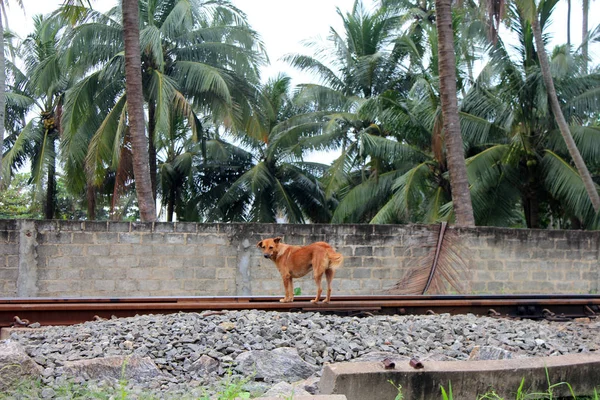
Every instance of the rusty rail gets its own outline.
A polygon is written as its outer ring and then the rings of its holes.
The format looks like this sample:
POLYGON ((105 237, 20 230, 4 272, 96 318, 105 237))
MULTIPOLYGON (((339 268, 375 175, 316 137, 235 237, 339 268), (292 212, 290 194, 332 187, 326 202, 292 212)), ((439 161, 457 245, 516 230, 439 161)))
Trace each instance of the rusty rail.
POLYGON ((208 310, 238 310, 257 309, 261 310, 306 312, 313 311, 350 315, 381 314, 418 315, 447 313, 454 314, 463 314, 470 313, 487 316, 558 320, 582 317, 594 318, 600 314, 600 295, 486 295, 482 296, 468 295, 436 295, 402 296, 382 295, 380 296, 335 296, 330 304, 314 304, 310 302, 311 296, 298 296, 293 303, 279 303, 279 297, 270 296, 165 297, 130 298, 0 298, 0 327, 22 326, 37 322, 42 325, 67 325, 104 318, 133 316, 137 314, 163 314, 181 312, 202 312, 208 310))

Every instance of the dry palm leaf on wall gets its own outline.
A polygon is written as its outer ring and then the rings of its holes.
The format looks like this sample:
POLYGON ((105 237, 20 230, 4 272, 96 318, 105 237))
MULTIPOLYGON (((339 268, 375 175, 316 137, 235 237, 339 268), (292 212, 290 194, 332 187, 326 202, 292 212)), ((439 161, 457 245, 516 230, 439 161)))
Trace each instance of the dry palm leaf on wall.
POLYGON ((470 292, 470 275, 468 265, 461 255, 461 239, 456 230, 447 230, 447 222, 442 222, 437 234, 433 233, 424 241, 412 247, 421 247, 429 249, 423 256, 412 258, 409 262, 409 270, 404 278, 385 292, 389 294, 414 295, 419 294, 447 294, 450 290, 462 294, 470 292))

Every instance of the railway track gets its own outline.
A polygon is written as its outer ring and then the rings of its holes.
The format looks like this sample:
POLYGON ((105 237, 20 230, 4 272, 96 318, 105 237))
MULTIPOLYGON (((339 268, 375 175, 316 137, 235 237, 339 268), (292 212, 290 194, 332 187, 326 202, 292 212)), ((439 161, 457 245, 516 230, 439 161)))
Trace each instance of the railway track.
POLYGON ((417 315, 446 313, 455 314, 464 314, 468 313, 498 317, 557 320, 565 320, 582 317, 595 318, 600 314, 600 295, 482 295, 394 296, 382 295, 380 296, 335 296, 329 304, 312 304, 309 296, 297 296, 293 303, 280 303, 277 297, 270 296, 210 297, 159 297, 137 298, 0 298, 0 328, 4 327, 19 326, 24 327, 37 321, 41 326, 52 325, 69 325, 102 318, 125 317, 141 314, 163 314, 181 312, 194 312, 256 309, 260 310, 305 312, 314 311, 347 315, 393 314, 404 315, 417 315))

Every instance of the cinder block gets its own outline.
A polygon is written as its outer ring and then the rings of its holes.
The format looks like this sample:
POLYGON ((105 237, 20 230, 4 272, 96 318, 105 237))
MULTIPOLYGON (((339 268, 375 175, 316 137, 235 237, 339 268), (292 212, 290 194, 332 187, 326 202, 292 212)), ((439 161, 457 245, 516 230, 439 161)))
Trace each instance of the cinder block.
POLYGON ((118 242, 118 233, 112 232, 99 232, 95 233, 95 243, 98 244, 117 244, 118 242))
POLYGON ((107 232, 108 230, 108 221, 85 221, 84 224, 84 230, 87 232, 107 232))
POLYGON ((216 277, 216 268, 205 267, 203 268, 199 268, 195 269, 195 278, 198 279, 215 279, 216 277))
POLYGON ((93 233, 89 232, 75 232, 72 237, 72 243, 75 244, 94 244, 95 242, 95 238, 93 233))
POLYGON ((106 257, 109 255, 109 251, 110 247, 106 245, 90 245, 86 246, 86 253, 88 256, 101 257, 106 257))
POLYGON ((371 278, 371 274, 372 270, 369 268, 356 268, 352 270, 352 275, 354 279, 362 279, 371 278))
POLYGON ((138 233, 130 232, 126 232, 122 233, 119 233, 118 236, 119 243, 124 244, 137 244, 141 243, 142 236, 138 233))
POLYGON ((174 232, 174 224, 170 222, 154 222, 153 229, 154 232, 174 232))
POLYGON ((130 232, 131 228, 131 223, 129 222, 123 222, 109 221, 108 226, 108 231, 111 232, 130 232))
POLYGON ((198 224, 194 222, 176 222, 175 225, 175 232, 192 233, 197 233, 197 228, 198 224))
POLYGON ((115 290, 116 284, 115 280, 95 280, 93 284, 93 286, 97 291, 106 292, 112 292, 115 290))
POLYGON ((168 244, 172 244, 170 245, 179 244, 185 244, 186 242, 186 234, 180 233, 168 233, 165 237, 167 245, 168 244))
POLYGON ((131 222, 131 231, 134 232, 138 232, 143 233, 148 232, 152 232, 153 223, 151 222, 131 222))

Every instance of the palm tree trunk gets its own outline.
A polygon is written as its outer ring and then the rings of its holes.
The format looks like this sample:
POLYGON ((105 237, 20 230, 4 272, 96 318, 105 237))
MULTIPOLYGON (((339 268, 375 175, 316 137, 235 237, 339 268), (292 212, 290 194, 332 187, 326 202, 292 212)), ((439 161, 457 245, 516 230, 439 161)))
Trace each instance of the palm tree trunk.
POLYGON ((167 206, 167 220, 168 222, 172 222, 174 213, 176 198, 177 193, 176 192, 176 188, 172 187, 169 190, 169 194, 167 206))
POLYGON ((584 74, 587 74, 588 68, 588 44, 587 39, 588 31, 589 9, 589 0, 583 0, 582 5, 582 10, 583 14, 582 19, 582 54, 584 65, 584 74))
POLYGON ((89 182, 86 186, 87 211, 87 218, 91 221, 96 220, 96 187, 89 182))
POLYGON ((2 170, 3 144, 4 140, 5 122, 5 111, 6 99, 5 94, 6 86, 5 63, 4 40, 4 29, 2 21, 2 15, 0 15, 0 190, 3 186, 2 177, 3 177, 2 170))
POLYGON ((157 156, 155 144, 154 144, 156 132, 155 113, 156 106, 154 101, 150 100, 148 106, 148 115, 149 147, 148 153, 149 155, 150 175, 152 186, 153 197, 156 199, 157 197, 157 156))
POLYGON ((133 155, 133 168, 141 220, 145 222, 151 222, 156 220, 156 210, 152 190, 152 185, 150 175, 148 151, 148 141, 145 134, 145 127, 141 71, 141 62, 139 36, 139 13, 137 0, 122 0, 123 25, 125 50, 125 68, 127 103, 133 155))
POLYGON ((56 159, 54 155, 55 153, 55 140, 52 134, 47 133, 49 137, 48 139, 49 141, 50 152, 52 155, 51 160, 49 160, 47 175, 47 189, 46 194, 45 215, 45 219, 54 219, 55 215, 56 203, 56 172, 55 161, 56 159))
POLYGON ((539 212, 540 214, 539 206, 539 202, 538 198, 534 192, 532 193, 528 193, 523 196, 523 208, 525 216, 526 224, 527 228, 532 229, 540 229, 540 223, 539 212))
POLYGON ((451 0, 436 0, 436 23, 438 31, 438 63, 440 86, 440 92, 447 158, 454 209, 457 226, 474 226, 475 224, 466 170, 466 165, 464 155, 463 142, 461 134, 456 91, 456 80, 454 44, 454 37, 452 25, 451 0))
POLYGON ((600 207, 600 197, 593 181, 590 173, 577 147, 571 134, 567 123, 560 107, 550 70, 549 60, 544 44, 537 14, 533 17, 532 26, 543 79, 545 85, 550 99, 551 108, 564 140, 570 155, 574 162, 578 172, 583 182, 594 209, 597 214, 600 207))

